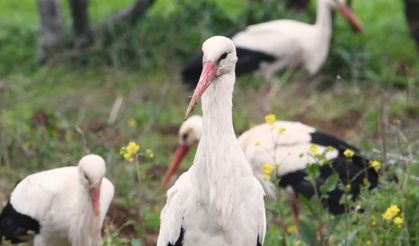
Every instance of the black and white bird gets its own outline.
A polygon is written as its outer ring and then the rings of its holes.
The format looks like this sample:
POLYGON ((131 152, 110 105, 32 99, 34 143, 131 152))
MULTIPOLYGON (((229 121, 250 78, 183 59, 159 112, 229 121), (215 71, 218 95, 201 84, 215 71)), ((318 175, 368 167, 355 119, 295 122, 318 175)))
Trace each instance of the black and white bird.
MULTIPOLYGON (((251 73, 256 73, 261 76, 266 81, 272 81, 274 74, 283 69, 301 66, 311 75, 317 73, 326 60, 328 55, 332 31, 332 10, 336 9, 340 11, 352 26, 357 30, 362 30, 362 24, 346 5, 342 2, 338 0, 318 0, 317 11, 317 18, 315 24, 309 24, 292 20, 275 20, 249 26, 242 31, 235 33, 231 38, 236 45, 238 60, 236 67, 236 75, 239 76, 251 73)), ((202 55, 196 55, 184 65, 182 72, 182 80, 192 88, 196 85, 202 68, 202 55)))
POLYGON ((215 36, 205 41, 202 46, 203 54, 203 68, 199 81, 187 110, 186 117, 189 115, 197 101, 202 97, 203 124, 201 137, 193 164, 187 172, 183 173, 167 193, 167 202, 161 213, 161 223, 157 246, 180 245, 189 246, 193 245, 242 246, 250 246, 263 245, 266 227, 266 222, 264 202, 264 192, 261 185, 253 175, 250 165, 242 151, 235 135, 232 119, 232 96, 235 80, 235 66, 237 59, 234 43, 230 39, 220 36, 215 36))
MULTIPOLYGON (((376 187, 378 182, 378 173, 369 165, 369 161, 361 155, 357 148, 331 135, 299 122, 285 121, 276 121, 271 125, 266 123, 255 126, 243 133, 238 139, 240 145, 252 167, 254 175, 262 185, 268 197, 275 198, 275 186, 270 179, 265 179, 262 170, 262 166, 267 163, 273 164, 278 162, 279 166, 275 173, 279 180, 279 187, 286 189, 293 199, 300 194, 308 198, 315 196, 315 189, 320 192, 319 188, 331 174, 337 173, 342 183, 351 186, 351 192, 354 199, 358 196, 362 185, 368 180, 370 188, 376 187), (320 164, 320 160, 316 156, 312 149, 319 153, 324 153, 325 160, 330 160, 330 165, 320 165, 320 175, 317 180, 317 187, 313 186, 311 182, 306 179, 307 175, 305 170, 309 164, 320 164), (350 157, 343 155, 346 150, 354 151, 354 155, 350 157)), ((162 186, 166 187, 171 177, 177 170, 182 160, 190 148, 200 141, 202 133, 202 118, 198 116, 192 116, 182 124, 179 130, 179 145, 172 162, 162 182, 162 186)), ((326 208, 333 214, 340 214, 345 212, 345 206, 339 203, 343 191, 337 187, 332 191, 328 193, 328 198, 323 201, 326 208)), ((290 201, 294 212, 299 213, 295 199, 290 201)))
POLYGON ((72 166, 53 169, 33 174, 28 176, 18 183, 11 194, 10 199, 0 214, 0 236, 14 244, 29 240, 34 236, 34 246, 55 245, 77 245, 94 246, 101 242, 101 230, 104 219, 114 194, 114 185, 105 177, 106 171, 105 162, 101 156, 90 154, 83 157, 79 162, 78 166, 72 166))

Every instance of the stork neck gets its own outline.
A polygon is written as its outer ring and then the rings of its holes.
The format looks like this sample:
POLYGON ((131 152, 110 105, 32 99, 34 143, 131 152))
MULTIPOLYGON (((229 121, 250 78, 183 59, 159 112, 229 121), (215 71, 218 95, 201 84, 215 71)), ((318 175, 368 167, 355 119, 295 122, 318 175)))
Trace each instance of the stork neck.
POLYGON ((332 12, 331 8, 326 2, 319 0, 318 0, 317 7, 317 14, 315 26, 321 30, 323 35, 325 35, 330 36, 331 28, 332 16, 332 12))
POLYGON ((234 86, 235 76, 233 72, 228 74, 225 74, 217 78, 202 96, 203 129, 201 141, 206 141, 210 139, 220 139, 219 137, 225 138, 226 136, 235 138, 232 119, 232 95, 234 86))

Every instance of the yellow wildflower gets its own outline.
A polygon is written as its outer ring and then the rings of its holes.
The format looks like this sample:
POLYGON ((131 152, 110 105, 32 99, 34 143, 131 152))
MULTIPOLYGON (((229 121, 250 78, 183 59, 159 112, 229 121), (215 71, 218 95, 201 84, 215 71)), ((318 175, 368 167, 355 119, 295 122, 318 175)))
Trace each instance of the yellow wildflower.
POLYGON ((137 122, 134 118, 130 118, 128 121, 128 125, 132 128, 136 128, 137 126, 137 122))
POLYGON ((145 152, 146 157, 150 159, 153 159, 154 157, 154 152, 150 149, 146 149, 145 152))
POLYGON ((280 127, 278 130, 279 134, 280 134, 284 133, 287 129, 284 127, 280 127))
POLYGON ((364 186, 365 185, 368 185, 369 184, 369 180, 367 178, 363 178, 362 182, 364 186))
POLYGON ((134 157, 140 149, 140 146, 136 143, 132 141, 130 141, 127 146, 125 146, 121 147, 120 153, 123 157, 126 160, 130 161, 130 162, 134 160, 134 157))
POLYGON ((378 172, 379 171, 381 167, 381 163, 377 160, 372 160, 369 162, 370 166, 371 167, 376 171, 378 172))
POLYGON ((400 211, 401 210, 397 207, 398 206, 393 204, 391 205, 390 205, 382 215, 382 217, 384 220, 388 220, 388 221, 394 218, 400 211))
POLYGON ((261 170, 264 175, 269 175, 270 177, 272 173, 275 168, 274 165, 273 165, 269 163, 264 163, 263 165, 262 163, 261 170))
POLYGON ((314 155, 319 155, 320 153, 319 147, 316 145, 313 144, 309 146, 309 152, 314 155))
POLYGON ((355 153, 354 152, 354 151, 350 149, 346 149, 343 153, 345 157, 349 158, 353 157, 355 153))
POLYGON ((260 146, 261 142, 262 141, 257 140, 255 143, 255 146, 260 146))
POLYGON ((297 232, 297 227, 295 225, 291 225, 287 227, 287 232, 291 234, 297 232))
POLYGON ((396 226, 400 229, 402 228, 404 221, 402 217, 398 216, 394 218, 393 221, 396 226))
POLYGON ((266 123, 271 125, 276 121, 276 117, 275 114, 270 114, 265 116, 265 121, 266 123))

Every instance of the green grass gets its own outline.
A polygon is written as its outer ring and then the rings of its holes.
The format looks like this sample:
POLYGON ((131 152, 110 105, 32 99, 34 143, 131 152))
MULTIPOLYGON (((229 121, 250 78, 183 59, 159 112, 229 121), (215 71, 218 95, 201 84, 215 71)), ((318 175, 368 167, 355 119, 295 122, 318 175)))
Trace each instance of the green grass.
MULTIPOLYGON (((135 66, 114 63, 110 66, 98 58, 99 62, 86 65, 63 63, 41 67, 36 62, 36 35, 38 23, 35 1, 24 0, 20 1, 0 1, 0 16, 9 16, 0 20, 0 196, 6 198, 18 180, 33 172, 65 165, 75 165, 82 155, 91 152, 102 155, 107 162, 109 177, 115 184, 117 192, 105 235, 109 245, 154 245, 159 225, 159 213, 165 202, 165 193, 158 186, 177 144, 177 127, 181 122, 191 93, 182 87, 178 74, 181 58, 194 52, 203 38, 222 26, 210 27, 211 19, 196 24, 192 34, 177 33, 178 23, 146 39, 145 30, 158 30, 159 25, 168 25, 173 18, 171 9, 165 12, 165 1, 160 0, 151 13, 125 40, 135 47, 137 41, 143 46, 140 53, 149 58, 169 51, 169 55, 151 62, 138 57, 131 61, 135 66), (119 154, 120 148, 131 140, 138 142, 144 152, 148 147, 156 153, 153 159, 140 157, 138 166, 123 160, 119 154), (124 100, 114 123, 108 125, 109 115, 117 97, 124 100), (49 123, 45 126, 42 120, 32 120, 36 111, 46 113, 49 123), (159 22, 150 22, 158 17, 161 10, 165 17, 159 22), (177 41, 167 48, 165 40, 177 41), (155 49, 151 47, 152 41, 160 41, 155 49), (117 209, 125 209, 127 214, 117 213, 117 209), (137 123, 134 127, 127 123, 133 120, 137 123), (124 223, 116 223, 118 218, 124 223)), ((419 135, 418 69, 417 54, 413 43, 407 33, 399 1, 377 0, 373 1, 355 1, 355 10, 365 24, 366 32, 362 34, 352 34, 342 19, 338 16, 331 61, 319 75, 307 81, 303 74, 298 73, 283 85, 276 95, 268 100, 272 111, 281 119, 301 121, 346 139, 351 143, 360 146, 369 157, 380 159, 389 170, 385 172, 381 186, 373 192, 365 191, 358 203, 366 212, 358 214, 353 212, 338 219, 322 213, 323 220, 337 223, 332 236, 332 246, 346 241, 348 245, 365 245, 369 239, 372 245, 412 245, 418 244, 418 186, 406 174, 419 176, 417 142, 419 135), (381 215, 392 202, 400 206, 406 221, 402 231, 381 219, 381 215), (411 70, 407 73, 395 73, 403 63, 411 70), (399 179, 397 184, 385 180, 396 173, 399 179), (393 86, 399 82, 404 85, 397 90, 393 86), (378 221, 375 227, 370 224, 373 217, 378 221), (326 79, 333 82, 328 86, 322 86, 326 79), (389 165, 394 159, 398 165, 389 165), (338 73, 343 79, 335 79, 338 73)), ((247 77, 237 81, 234 97, 234 123, 237 134, 245 131, 250 125, 262 123, 265 113, 261 111, 261 85, 255 78, 247 77)), ((280 219, 287 227, 292 225, 291 214, 282 197, 276 202, 267 202, 269 227, 265 245, 302 245, 303 236, 295 233, 285 233, 278 225, 280 219)), ((105 3, 97 0, 91 2, 90 12, 94 21, 98 21, 104 16, 108 16, 115 10, 123 8, 130 0, 105 3)), ((301 220, 313 228, 318 226, 311 212, 304 206, 301 220)), ((239 11, 226 18, 227 30, 235 23, 243 24, 239 11)), ((272 12, 256 12, 252 19, 265 18, 272 12)), ((191 152, 181 169, 186 170, 194 158, 191 152)), ((309 15, 299 14, 298 19, 310 19, 309 15)), ((223 18, 223 8, 216 5, 222 11, 214 17, 223 18)), ((286 17, 291 18, 294 13, 290 11, 286 17)), ((67 9, 67 1, 60 2, 67 9)), ((190 20, 182 15, 181 20, 190 20)), ((123 48, 125 43, 116 43, 123 48)))

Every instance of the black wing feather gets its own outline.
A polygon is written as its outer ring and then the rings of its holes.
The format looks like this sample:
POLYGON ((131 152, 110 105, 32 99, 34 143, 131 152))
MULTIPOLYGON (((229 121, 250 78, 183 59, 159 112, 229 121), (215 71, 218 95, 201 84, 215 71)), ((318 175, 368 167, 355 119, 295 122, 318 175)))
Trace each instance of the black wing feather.
POLYGON ((32 234, 38 234, 40 231, 40 225, 38 221, 29 216, 22 214, 15 210, 11 203, 9 201, 2 211, 0 215, 0 238, 5 238, 6 240, 10 240, 13 244, 22 242, 26 241, 27 236, 32 232, 32 234))
MULTIPOLYGON (((370 189, 376 187, 378 183, 378 173, 373 169, 369 167, 369 160, 359 154, 359 149, 331 135, 317 131, 311 134, 312 139, 311 143, 327 147, 330 146, 338 150, 338 155, 336 158, 332 159, 330 165, 324 165, 319 167, 320 174, 316 181, 315 187, 307 180, 305 170, 298 170, 284 175, 280 177, 279 186, 284 187, 291 186, 297 195, 302 195, 308 198, 312 197, 316 194, 315 189, 320 193, 320 187, 330 175, 337 173, 341 182, 346 185, 350 183, 352 198, 357 199, 365 179, 368 180, 370 189), (344 156, 343 153, 347 149, 352 149, 356 154, 350 158, 344 156)), ((344 192, 337 187, 333 191, 329 192, 327 198, 323 198, 323 204, 331 213, 336 214, 344 213, 346 208, 341 204, 339 202, 344 192)))

